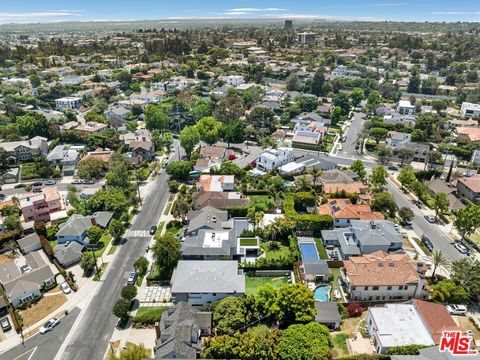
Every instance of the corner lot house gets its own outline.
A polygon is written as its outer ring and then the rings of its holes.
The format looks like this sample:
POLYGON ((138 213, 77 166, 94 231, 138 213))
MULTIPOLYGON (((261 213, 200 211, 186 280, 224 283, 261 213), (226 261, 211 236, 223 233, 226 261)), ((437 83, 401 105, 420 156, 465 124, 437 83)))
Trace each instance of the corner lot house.
POLYGON ((32 193, 23 195, 19 198, 21 211, 25 222, 34 221, 51 221, 54 216, 52 214, 61 210, 62 208, 62 204, 61 197, 56 188, 49 188, 47 187, 42 189, 42 193, 32 193))
POLYGON ((5 263, 0 265, 0 282, 8 299, 14 308, 22 304, 41 296, 43 290, 48 289, 55 284, 54 274, 47 263, 41 250, 27 254, 23 259, 24 263, 19 264, 20 260, 5 263))
POLYGON ((388 254, 380 251, 374 253, 365 255, 358 257, 353 257, 348 260, 344 261, 344 267, 341 272, 344 288, 349 295, 351 299, 362 301, 409 300, 413 298, 422 299, 426 298, 425 284, 424 273, 426 270, 423 263, 411 259, 408 254, 388 254))
POLYGON ((457 182, 457 190, 459 198, 464 198, 469 200, 473 202, 477 202, 480 198, 480 176, 473 176, 475 177, 460 178, 457 182))
POLYGON ((174 271, 171 280, 172 287, 171 292, 175 303, 183 301, 195 306, 203 307, 210 303, 220 300, 228 296, 241 296, 245 294, 245 276, 242 269, 238 269, 238 261, 197 261, 181 260, 174 271))

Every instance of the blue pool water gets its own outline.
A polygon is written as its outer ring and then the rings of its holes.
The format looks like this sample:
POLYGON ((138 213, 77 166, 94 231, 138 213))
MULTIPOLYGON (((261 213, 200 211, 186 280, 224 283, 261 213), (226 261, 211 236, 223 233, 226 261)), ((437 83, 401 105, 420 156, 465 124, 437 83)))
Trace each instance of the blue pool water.
POLYGON ((302 256, 303 261, 315 260, 319 259, 318 253, 317 250, 315 243, 300 243, 299 245, 302 256))
POLYGON ((331 286, 329 285, 320 285, 316 287, 314 291, 314 299, 318 301, 325 302, 329 301, 330 300, 330 296, 331 286))

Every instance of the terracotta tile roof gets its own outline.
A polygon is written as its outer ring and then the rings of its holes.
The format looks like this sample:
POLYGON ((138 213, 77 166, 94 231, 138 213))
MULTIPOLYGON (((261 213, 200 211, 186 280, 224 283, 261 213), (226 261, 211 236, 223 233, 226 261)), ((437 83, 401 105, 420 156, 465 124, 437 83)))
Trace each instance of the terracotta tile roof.
POLYGON ((105 162, 109 162, 110 159, 113 154, 113 151, 108 150, 104 150, 100 148, 97 148, 96 150, 92 152, 88 152, 83 158, 82 160, 84 160, 91 157, 99 159, 105 162))
POLYGON ((323 185, 323 189, 324 193, 329 194, 334 193, 338 191, 344 190, 348 193, 364 193, 368 190, 367 186, 359 182, 349 183, 348 184, 344 183, 325 183, 325 182, 321 185, 323 185))
POLYGON ((350 199, 328 199, 328 203, 318 207, 317 212, 324 215, 330 215, 338 219, 347 219, 370 220, 384 220, 384 216, 379 212, 372 212, 369 205, 357 204, 352 204, 350 199))
POLYGON ((439 344, 443 331, 463 331, 463 329, 458 326, 453 319, 446 309, 444 305, 423 301, 417 300, 413 300, 413 303, 421 317, 422 317, 432 336, 434 338, 435 344, 439 344))
POLYGON ((470 141, 474 142, 479 141, 480 141, 480 128, 476 127, 460 127, 456 129, 459 136, 468 137, 470 141))
POLYGON ((464 178, 460 178, 458 179, 458 183, 462 183, 464 186, 468 188, 472 191, 476 193, 480 193, 480 176, 473 176, 475 177, 464 178))
POLYGON ((56 187, 46 187, 42 189, 42 191, 45 196, 45 201, 49 202, 52 201, 60 200, 61 198, 59 193, 56 187))
POLYGON ((417 261, 412 260, 407 254, 390 254, 379 251, 377 252, 357 257, 352 257, 348 260, 344 260, 344 265, 345 271, 349 278, 352 286, 376 286, 403 285, 407 284, 418 283, 420 275, 417 271, 417 261))

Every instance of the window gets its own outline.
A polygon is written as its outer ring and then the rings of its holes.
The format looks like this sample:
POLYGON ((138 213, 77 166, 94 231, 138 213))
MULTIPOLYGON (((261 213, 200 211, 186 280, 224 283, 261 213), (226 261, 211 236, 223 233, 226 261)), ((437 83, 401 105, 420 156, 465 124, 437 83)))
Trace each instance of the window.
POLYGON ((376 296, 376 299, 377 301, 380 300, 380 296, 376 296))
POLYGON ((369 290, 369 287, 367 286, 365 286, 365 290, 369 290))
POLYGON ((372 290, 379 290, 379 286, 373 286, 372 290))
POLYGON ((399 290, 403 290, 403 286, 399 286, 399 290))
POLYGON ((351 290, 352 288, 352 291, 354 291, 356 290, 356 286, 352 286, 351 290))
POLYGON ((388 290, 392 290, 392 286, 388 286, 387 289, 388 290))

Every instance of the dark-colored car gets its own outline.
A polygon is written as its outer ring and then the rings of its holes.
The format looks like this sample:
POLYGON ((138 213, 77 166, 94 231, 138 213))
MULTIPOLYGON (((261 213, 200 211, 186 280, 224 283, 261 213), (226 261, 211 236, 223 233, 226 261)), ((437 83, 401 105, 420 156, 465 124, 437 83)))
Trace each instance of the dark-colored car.
POLYGON ((393 165, 391 165, 389 166, 388 167, 389 170, 397 171, 398 169, 398 167, 393 165))
POLYGON ((41 191, 43 190, 39 187, 35 187, 37 188, 33 188, 32 191, 32 192, 37 193, 43 192, 41 191))
POLYGON ((34 182, 33 181, 32 186, 41 186, 44 184, 40 181, 36 181, 38 182, 34 182))
POLYGON ((152 225, 154 226, 151 226, 150 231, 149 230, 150 235, 155 235, 155 234, 157 230, 157 226, 156 225, 152 225))
POLYGON ((433 250, 433 245, 431 241, 426 235, 422 235, 421 241, 430 252, 434 251, 433 250))
POLYGON ((25 188, 26 186, 26 184, 20 183, 16 185, 15 184, 14 188, 25 188))

